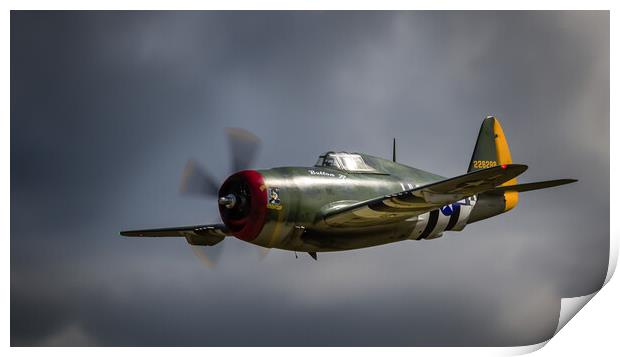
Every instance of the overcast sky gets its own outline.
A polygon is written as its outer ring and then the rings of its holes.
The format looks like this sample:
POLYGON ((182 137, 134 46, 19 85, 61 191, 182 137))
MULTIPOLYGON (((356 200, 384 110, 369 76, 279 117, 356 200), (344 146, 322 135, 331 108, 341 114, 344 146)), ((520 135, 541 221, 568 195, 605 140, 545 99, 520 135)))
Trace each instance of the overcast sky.
POLYGON ((601 287, 607 268, 609 236, 609 12, 14 12, 11 16, 11 345, 196 346, 228 345, 311 346, 523 345, 540 342, 554 334, 562 298, 588 294, 601 287), (186 159, 197 159, 222 180, 230 172, 225 127, 243 127, 264 139, 256 167, 313 165, 319 153, 332 149, 354 151, 390 158, 392 137, 397 137, 400 162, 445 176, 465 173, 482 119, 491 114, 500 118, 515 162, 530 165, 520 182, 560 178, 580 179, 575 185, 522 194, 516 210, 431 241, 410 241, 354 251, 319 254, 318 263, 305 254, 296 259, 292 252, 272 250, 262 262, 255 247, 235 238, 226 239, 222 248, 208 248, 221 253, 217 269, 207 269, 183 239, 126 239, 117 234, 122 229, 219 222, 216 201, 180 196, 178 189, 186 159))

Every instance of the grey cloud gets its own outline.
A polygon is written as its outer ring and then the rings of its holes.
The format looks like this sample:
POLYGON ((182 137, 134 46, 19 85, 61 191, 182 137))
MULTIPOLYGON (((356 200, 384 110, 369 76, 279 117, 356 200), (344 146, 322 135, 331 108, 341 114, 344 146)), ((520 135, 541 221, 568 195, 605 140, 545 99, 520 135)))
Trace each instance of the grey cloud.
POLYGON ((586 295, 601 286, 607 267, 609 228, 609 12, 11 12, 11 345, 498 345, 531 344, 552 336, 557 321, 560 297, 586 295), (514 160, 531 166, 523 181, 576 177, 579 184, 523 195, 516 210, 433 241, 401 243, 357 251, 322 254, 317 264, 304 255, 296 260, 290 252, 273 251, 259 264, 255 248, 235 239, 227 241, 215 271, 203 267, 183 240, 121 240, 117 231, 130 227, 169 226, 218 221, 214 202, 179 196, 178 187, 185 160, 191 157, 205 163, 220 179, 229 172, 224 127, 246 127, 265 140, 257 166, 311 165, 320 152, 335 148, 389 157, 391 138, 397 136, 400 161, 447 176, 464 172, 482 117, 497 114, 508 137, 514 160))

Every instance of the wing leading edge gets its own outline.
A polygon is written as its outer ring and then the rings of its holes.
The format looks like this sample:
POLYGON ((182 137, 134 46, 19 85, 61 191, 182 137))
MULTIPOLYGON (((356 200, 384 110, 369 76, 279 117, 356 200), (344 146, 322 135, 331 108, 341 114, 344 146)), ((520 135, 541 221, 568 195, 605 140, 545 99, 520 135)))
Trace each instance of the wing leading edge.
POLYGON ((195 226, 175 227, 140 230, 122 231, 120 234, 127 237, 185 237, 188 243, 192 245, 205 245, 212 246, 222 241, 229 233, 228 229, 222 224, 214 224, 212 225, 203 225, 195 226))
POLYGON ((324 217, 326 224, 337 227, 356 227, 390 223, 403 220, 432 210, 474 195, 493 189, 519 175, 527 169, 527 165, 513 164, 508 164, 480 170, 430 184, 410 190, 395 193, 364 201, 326 213, 324 217))

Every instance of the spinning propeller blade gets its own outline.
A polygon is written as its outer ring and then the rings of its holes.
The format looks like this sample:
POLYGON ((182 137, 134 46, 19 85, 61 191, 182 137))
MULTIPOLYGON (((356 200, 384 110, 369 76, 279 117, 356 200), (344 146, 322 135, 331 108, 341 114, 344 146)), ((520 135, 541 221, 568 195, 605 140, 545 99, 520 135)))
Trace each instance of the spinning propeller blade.
POLYGON ((260 247, 258 247, 259 261, 262 262, 267 256, 270 251, 270 248, 260 247))
POLYGON ((232 168, 234 173, 251 167, 252 163, 258 152, 261 143, 258 137, 246 130, 238 128, 228 128, 227 131, 230 149, 232 156, 232 168))
POLYGON ((191 245, 192 251, 202 264, 211 269, 215 268, 221 256, 224 244, 218 244, 218 245, 210 247, 191 245))
POLYGON ((206 170, 193 160, 189 160, 185 167, 180 188, 181 193, 208 196, 216 196, 218 192, 219 186, 217 182, 206 170))
MULTIPOLYGON (((238 128, 228 128, 227 132, 231 156, 231 166, 234 173, 249 168, 252 164, 260 146, 260 139, 253 134, 246 130, 238 128)), ((205 168, 193 160, 189 160, 185 167, 180 188, 181 193, 202 196, 216 196, 219 189, 219 183, 205 168)))

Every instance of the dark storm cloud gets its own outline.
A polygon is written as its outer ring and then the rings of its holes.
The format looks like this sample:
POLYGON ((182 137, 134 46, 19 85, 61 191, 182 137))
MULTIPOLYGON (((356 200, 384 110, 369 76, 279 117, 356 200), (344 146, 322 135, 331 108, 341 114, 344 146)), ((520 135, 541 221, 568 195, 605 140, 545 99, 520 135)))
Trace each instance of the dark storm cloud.
POLYGON ((586 295, 600 287, 607 268, 609 229, 609 13, 601 12, 11 12, 11 343, 15 345, 502 345, 535 343, 551 336, 558 320, 560 297, 586 295), (218 221, 214 202, 178 196, 178 186, 185 160, 190 157, 203 161, 221 179, 229 172, 225 126, 246 127, 265 140, 257 166, 310 165, 319 152, 337 148, 389 157, 391 137, 398 137, 399 161, 448 176, 464 172, 482 117, 493 113, 501 119, 515 161, 530 165, 523 181, 575 176, 581 181, 568 187, 522 195, 518 209, 431 242, 408 242, 357 251, 320 255, 318 263, 274 250, 259 264, 254 248, 234 239, 226 242, 217 270, 208 270, 199 263, 183 240, 124 240, 117 233, 127 227, 170 226, 218 221))

